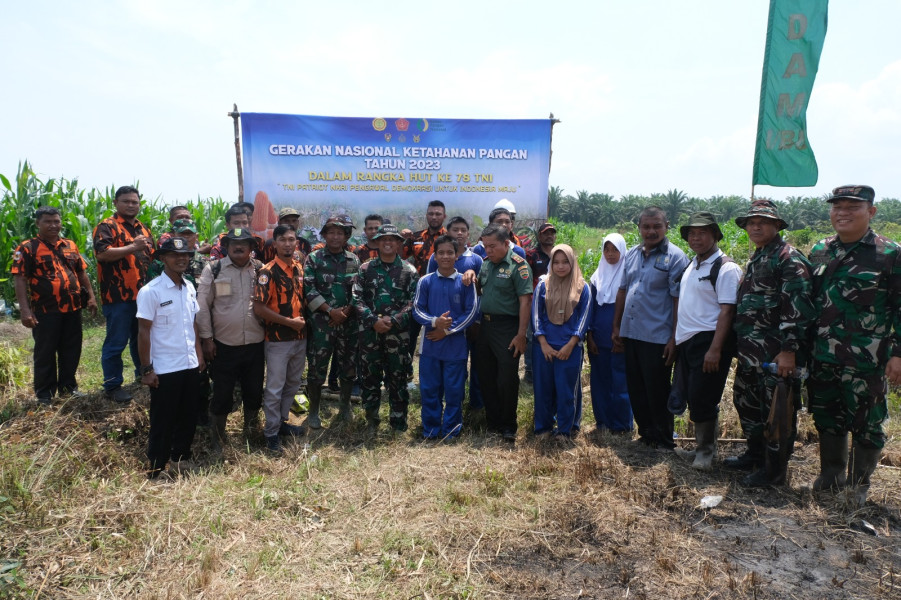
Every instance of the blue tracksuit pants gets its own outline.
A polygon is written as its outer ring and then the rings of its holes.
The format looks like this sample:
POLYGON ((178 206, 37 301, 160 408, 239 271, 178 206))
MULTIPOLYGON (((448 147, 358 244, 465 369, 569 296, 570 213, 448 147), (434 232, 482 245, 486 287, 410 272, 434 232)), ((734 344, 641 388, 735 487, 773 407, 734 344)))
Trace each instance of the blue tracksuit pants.
POLYGON ((583 360, 583 345, 579 344, 573 350, 569 358, 565 361, 557 360, 547 361, 541 351, 541 344, 536 342, 533 346, 532 368, 534 381, 533 385, 535 404, 534 410, 535 434, 554 431, 556 424, 556 433, 563 435, 570 435, 579 429, 582 415, 581 373, 583 360))
POLYGON ((428 356, 420 356, 419 378, 421 401, 421 413, 424 438, 435 438, 456 437, 460 433, 462 426, 462 405, 465 392, 467 360, 443 360, 428 356))
POLYGON ((596 356, 589 353, 591 392, 592 407, 597 427, 619 432, 624 431, 631 431, 633 427, 633 415, 626 382, 625 357, 624 353, 612 353, 610 348, 599 347, 599 352, 596 356))

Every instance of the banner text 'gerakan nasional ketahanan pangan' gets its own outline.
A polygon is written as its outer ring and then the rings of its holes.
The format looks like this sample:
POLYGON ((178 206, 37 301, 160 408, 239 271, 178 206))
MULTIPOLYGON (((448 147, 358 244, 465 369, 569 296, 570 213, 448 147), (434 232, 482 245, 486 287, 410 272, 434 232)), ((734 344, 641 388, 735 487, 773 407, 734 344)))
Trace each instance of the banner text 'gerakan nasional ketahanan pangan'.
POLYGON ((771 0, 761 89, 758 127, 753 169, 752 183, 783 187, 814 186, 818 178, 817 164, 809 141, 806 120, 806 112, 826 35, 828 0, 771 0))
POLYGON ((254 113, 241 113, 245 195, 248 200, 271 205, 274 212, 288 205, 306 214, 351 213, 357 221, 371 211, 389 216, 401 226, 416 226, 430 200, 443 200, 448 214, 485 219, 496 202, 505 197, 516 205, 518 220, 545 218, 546 212, 552 120, 478 120, 410 118, 351 118, 254 113))

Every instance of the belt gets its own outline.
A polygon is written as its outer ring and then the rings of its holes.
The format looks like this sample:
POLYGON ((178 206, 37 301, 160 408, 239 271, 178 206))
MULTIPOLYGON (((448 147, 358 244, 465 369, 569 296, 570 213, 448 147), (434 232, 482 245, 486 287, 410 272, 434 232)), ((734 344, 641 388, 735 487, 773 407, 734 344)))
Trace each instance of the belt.
POLYGON ((519 319, 518 315, 496 314, 488 314, 482 313, 482 320, 489 322, 494 321, 515 320, 519 319))

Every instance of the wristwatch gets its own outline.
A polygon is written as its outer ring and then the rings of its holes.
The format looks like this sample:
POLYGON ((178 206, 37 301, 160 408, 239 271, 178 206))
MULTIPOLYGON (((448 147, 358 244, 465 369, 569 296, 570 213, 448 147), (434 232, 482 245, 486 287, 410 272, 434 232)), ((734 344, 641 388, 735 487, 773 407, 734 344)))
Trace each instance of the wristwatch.
POLYGON ((146 375, 153 372, 154 368, 152 363, 143 366, 140 368, 140 372, 142 376, 146 375))

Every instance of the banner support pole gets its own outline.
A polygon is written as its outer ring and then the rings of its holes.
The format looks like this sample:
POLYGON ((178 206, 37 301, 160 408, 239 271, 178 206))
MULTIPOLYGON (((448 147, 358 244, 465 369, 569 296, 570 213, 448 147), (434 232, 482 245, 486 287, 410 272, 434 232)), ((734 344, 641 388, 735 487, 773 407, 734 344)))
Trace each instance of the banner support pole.
POLYGON ((244 202, 244 192, 243 169, 241 153, 241 149, 239 125, 240 113, 235 102, 233 105, 233 111, 227 113, 227 116, 232 117, 234 124, 234 140, 237 166, 238 186, 239 191, 238 196, 238 202, 244 202))

